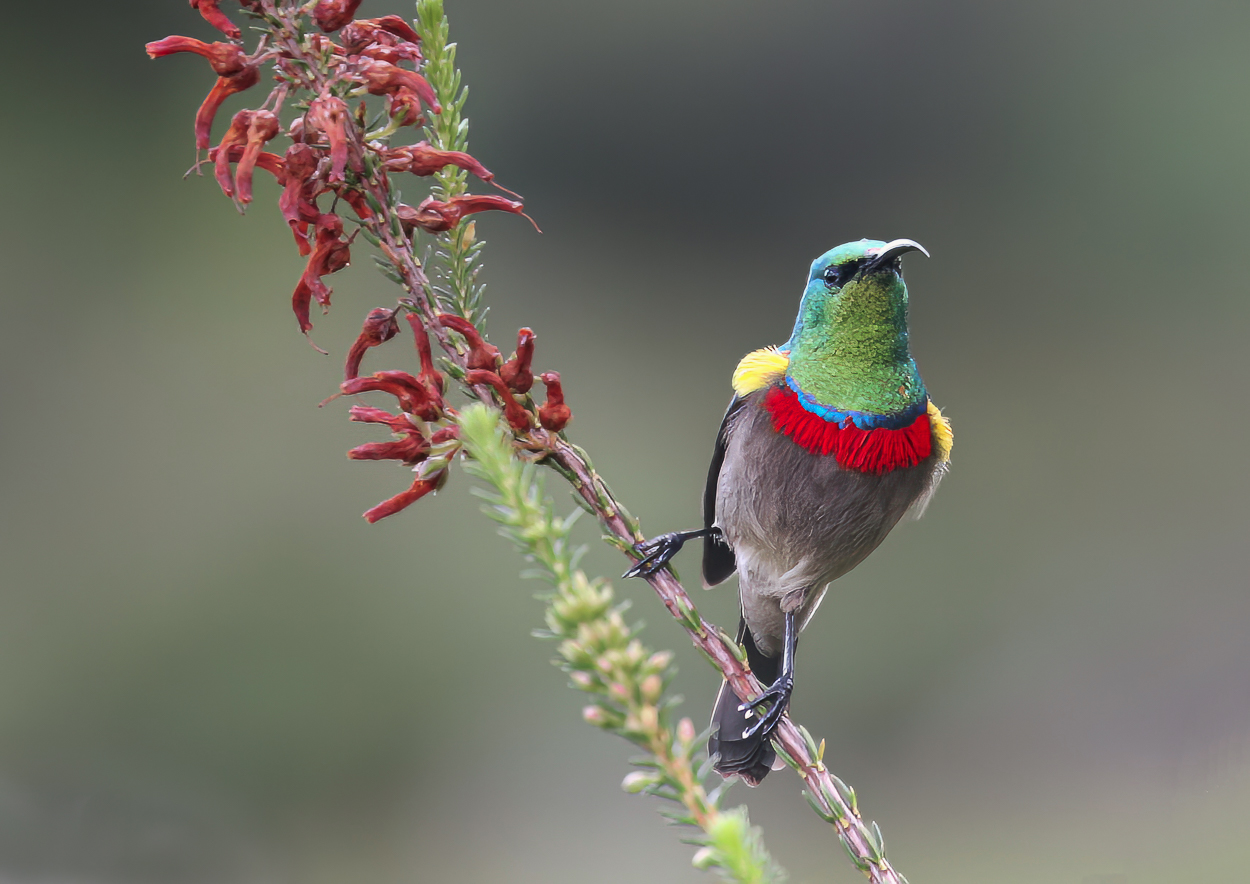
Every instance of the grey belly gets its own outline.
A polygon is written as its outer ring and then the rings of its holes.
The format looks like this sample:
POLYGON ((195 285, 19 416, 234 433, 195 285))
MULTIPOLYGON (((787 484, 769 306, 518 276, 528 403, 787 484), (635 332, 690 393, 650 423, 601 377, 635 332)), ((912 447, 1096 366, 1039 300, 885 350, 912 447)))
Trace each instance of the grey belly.
POLYGON ((828 583, 854 568, 875 548, 935 479, 936 456, 911 467, 877 475, 842 469, 831 456, 813 455, 772 429, 770 415, 758 404, 758 393, 742 408, 728 432, 726 454, 717 484, 716 519, 735 555, 744 617, 761 652, 773 657, 779 652, 784 631, 784 610, 795 610, 803 626, 819 604, 828 583))

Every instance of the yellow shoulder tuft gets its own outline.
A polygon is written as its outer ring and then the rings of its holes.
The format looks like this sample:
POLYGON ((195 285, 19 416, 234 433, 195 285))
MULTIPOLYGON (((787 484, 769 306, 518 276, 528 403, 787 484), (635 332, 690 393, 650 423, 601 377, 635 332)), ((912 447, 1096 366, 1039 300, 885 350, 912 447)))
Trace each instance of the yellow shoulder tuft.
POLYGON ((935 439, 939 461, 943 463, 948 462, 953 445, 953 434, 949 420, 943 416, 940 409, 930 400, 928 404, 928 414, 935 439))
POLYGON ((774 346, 750 352, 740 360, 733 374, 732 385, 735 392, 739 397, 761 389, 783 376, 788 366, 789 356, 788 351, 780 351, 774 346))

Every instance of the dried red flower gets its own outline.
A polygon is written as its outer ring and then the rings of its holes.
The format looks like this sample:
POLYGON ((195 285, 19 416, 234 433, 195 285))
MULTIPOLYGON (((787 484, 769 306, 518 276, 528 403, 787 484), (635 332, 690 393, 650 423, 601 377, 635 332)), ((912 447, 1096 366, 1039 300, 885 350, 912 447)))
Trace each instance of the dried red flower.
POLYGON ((498 366, 501 357, 498 348, 485 341, 472 323, 462 317, 451 314, 438 314, 439 325, 457 332, 464 336, 469 347, 466 362, 467 368, 494 372, 498 366))
POLYGON ((363 58, 359 62, 358 75, 370 94, 388 96, 391 103, 390 109, 393 117, 397 109, 405 108, 414 114, 419 114, 423 102, 435 113, 441 113, 441 108, 433 89, 422 75, 398 67, 386 61, 363 58))
POLYGON ((409 489, 377 505, 364 513, 363 517, 371 524, 396 513, 406 508, 427 494, 437 490, 446 482, 447 470, 437 473, 433 478, 415 480, 409 489))
POLYGON ((415 144, 387 150, 384 156, 384 164, 387 172, 408 172, 420 176, 430 176, 449 166, 455 166, 471 173, 483 181, 493 184, 495 176, 479 162, 467 153, 459 151, 444 151, 433 148, 426 140, 415 144))
MULTIPOLYGON (((193 9, 197 9, 208 23, 232 39, 238 39, 242 36, 240 29, 223 13, 218 8, 220 0, 189 0, 189 4, 193 9)), ((241 5, 250 5, 246 3, 241 5)))
POLYGON ((343 222, 337 214, 327 213, 319 216, 316 222, 316 241, 305 270, 292 296, 292 305, 302 332, 306 333, 313 327, 309 318, 311 298, 315 298, 324 309, 328 309, 332 291, 321 278, 345 268, 350 262, 350 240, 342 240, 343 222))
MULTIPOLYGON (((284 160, 276 154, 260 150, 255 157, 255 166, 269 172, 275 176, 279 184, 285 184, 286 178, 284 160)), ((236 144, 230 146, 228 150, 228 162, 237 163, 242 159, 246 146, 236 144)), ((219 152, 219 148, 210 148, 208 158, 210 162, 216 163, 219 152)))
POLYGON ((557 432, 563 429, 571 419, 571 409, 565 404, 560 376, 558 372, 545 372, 540 377, 546 387, 546 402, 539 409, 539 420, 543 428, 553 432, 557 432))
POLYGON ((239 163, 239 176, 243 176, 246 161, 247 199, 240 198, 241 203, 251 202, 251 172, 255 164, 255 154, 259 153, 263 141, 257 143, 251 157, 248 156, 251 145, 250 133, 253 122, 258 113, 267 116, 263 127, 267 131, 272 130, 266 140, 277 134, 278 125, 276 117, 269 111, 241 110, 235 114, 227 131, 214 155, 216 180, 226 196, 231 197, 235 195, 235 180, 230 171, 231 151, 232 146, 242 149, 236 159, 239 163))
POLYGON ((350 420, 357 422, 380 423, 389 425, 394 433, 403 433, 414 426, 405 414, 395 415, 381 409, 369 406, 353 405, 349 412, 350 420))
POLYGON ((353 406, 350 410, 350 420, 354 421, 387 424, 393 432, 403 438, 394 441, 365 443, 348 451, 348 458, 355 460, 398 460, 412 467, 427 456, 429 444, 421 432, 405 414, 393 415, 383 410, 364 406, 353 406))
POLYGON ((233 178, 230 172, 230 147, 236 146, 242 149, 246 143, 246 134, 253 112, 252 110, 241 110, 235 114, 215 153, 215 177, 225 196, 233 196, 233 178))
POLYGON ((247 58, 242 48, 234 43, 215 42, 210 44, 194 38, 174 35, 146 44, 145 48, 150 57, 154 59, 181 52, 192 52, 201 56, 208 60, 214 72, 221 76, 229 76, 242 70, 246 64, 247 58))
POLYGON ((222 104, 229 96, 246 90, 257 84, 260 78, 258 67, 254 64, 248 64, 236 73, 228 76, 220 76, 197 112, 195 123, 196 149, 207 149, 210 144, 210 132, 215 115, 222 104))
POLYGON ((270 111, 262 109, 254 112, 248 125, 245 149, 238 163, 235 181, 238 201, 245 205, 252 200, 252 190, 253 170, 256 165, 264 144, 276 137, 280 129, 280 123, 276 115, 270 111))
POLYGON ((418 315, 414 313, 407 313, 406 318, 412 329, 421 367, 418 379, 426 389, 431 399, 439 402, 441 406, 444 383, 443 375, 435 369, 433 362, 433 355, 427 332, 418 315))
POLYGON ((531 368, 535 336, 532 330, 528 328, 519 329, 515 355, 504 364, 498 374, 508 387, 518 394, 525 394, 532 388, 534 377, 531 368))
POLYGON ((286 174, 283 193, 279 199, 279 208, 291 228, 301 256, 306 256, 313 250, 307 235, 308 224, 315 222, 321 213, 316 204, 316 198, 324 189, 321 183, 315 176, 322 153, 307 144, 297 143, 288 148, 284 160, 286 174))
POLYGON ((405 236, 411 238, 418 227, 417 221, 418 217, 417 209, 407 204, 399 203, 394 210, 395 217, 399 220, 405 236))
POLYGON ((328 183, 340 183, 344 181, 344 173, 348 158, 347 124, 350 118, 349 108, 343 100, 328 93, 324 93, 311 102, 305 118, 307 127, 311 126, 324 134, 330 145, 331 168, 327 179, 328 183))
POLYGON ((344 52, 349 58, 362 55, 395 64, 404 59, 417 63, 422 57, 418 46, 419 36, 403 19, 394 14, 375 19, 357 20, 345 26, 339 34, 344 52))
MULTIPOLYGON (((427 399, 422 381, 403 372, 390 371, 377 373, 370 377, 350 379, 340 386, 345 394, 376 391, 388 393, 396 397, 404 413, 396 415, 380 409, 367 406, 353 406, 350 411, 351 421, 386 424, 395 433, 403 437, 396 441, 364 444, 349 451, 349 458, 360 460, 396 459, 410 466, 417 466, 418 477, 408 489, 368 510, 363 516, 371 523, 400 511, 444 483, 448 474, 447 466, 458 449, 457 445, 446 446, 460 437, 458 427, 444 427, 436 431, 426 440, 410 415, 432 422, 443 418, 441 407, 441 392, 437 394, 436 401, 427 399)), ((420 327, 416 322, 414 330, 420 327)))
POLYGON ((403 41, 415 44, 419 43, 421 38, 408 22, 400 16, 392 14, 372 19, 359 20, 354 24, 374 27, 391 34, 403 41))
POLYGON ((432 233, 447 231, 458 223, 468 214, 491 210, 505 211, 523 216, 541 232, 535 222, 523 210, 523 203, 492 195, 467 195, 453 196, 449 201, 439 201, 429 197, 421 203, 412 214, 412 223, 432 233))
POLYGON ((427 387, 411 375, 401 371, 382 371, 369 376, 353 378, 344 382, 341 386, 342 393, 350 395, 366 392, 384 392, 396 397, 402 410, 428 421, 435 421, 443 418, 443 405, 441 397, 432 397, 427 387))
POLYGON ((502 404, 505 417, 513 428, 517 430, 528 430, 532 425, 530 413, 514 397, 499 375, 492 371, 478 370, 471 370, 466 373, 466 382, 472 385, 489 385, 495 390, 502 404))
POLYGON ((362 0, 320 0, 314 8, 312 14, 319 27, 325 32, 332 32, 338 30, 351 21, 362 0))
POLYGON ((398 332, 395 309, 375 308, 369 312, 364 322, 360 333, 350 349, 345 364, 345 378, 350 380, 358 376, 361 363, 366 352, 370 348, 375 347, 395 336, 398 332))

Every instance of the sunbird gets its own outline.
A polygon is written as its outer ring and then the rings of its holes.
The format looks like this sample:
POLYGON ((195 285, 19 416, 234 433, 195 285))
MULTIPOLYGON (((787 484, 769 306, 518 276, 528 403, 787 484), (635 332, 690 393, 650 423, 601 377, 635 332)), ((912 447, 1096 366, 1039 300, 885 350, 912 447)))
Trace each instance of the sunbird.
POLYGON ((714 707, 708 750, 719 773, 757 785, 773 766, 776 755, 769 738, 788 706, 793 689, 797 638, 820 604, 830 583, 863 562, 908 510, 920 515, 947 469, 953 440, 950 424, 931 401, 910 351, 907 322, 908 294, 900 264, 905 253, 928 251, 910 239, 864 240, 840 245, 813 261, 792 333, 787 343, 751 352, 740 361, 732 377, 734 395, 720 426, 703 496, 704 528, 660 535, 635 547, 640 559, 624 576, 649 576, 665 566, 689 538, 704 537, 702 572, 705 588, 717 585, 738 571, 741 618, 738 637, 753 673, 768 687, 756 698, 742 703, 723 682, 714 707))

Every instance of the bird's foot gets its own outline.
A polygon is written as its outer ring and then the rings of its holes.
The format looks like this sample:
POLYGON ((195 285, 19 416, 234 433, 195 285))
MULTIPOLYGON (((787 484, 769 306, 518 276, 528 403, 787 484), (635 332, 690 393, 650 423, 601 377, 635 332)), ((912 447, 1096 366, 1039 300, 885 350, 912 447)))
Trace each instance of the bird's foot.
POLYGON ((793 676, 782 675, 756 698, 739 706, 739 711, 758 714, 756 711, 758 707, 768 703, 767 709, 759 716, 757 721, 743 732, 742 739, 750 739, 758 735, 762 738, 767 738, 776 727, 787 709, 793 689, 793 676))
POLYGON ((623 575, 623 579, 638 577, 649 577, 665 567, 668 563, 681 549, 687 540, 710 533, 707 528, 693 531, 666 533, 638 544, 634 549, 642 558, 623 575))

